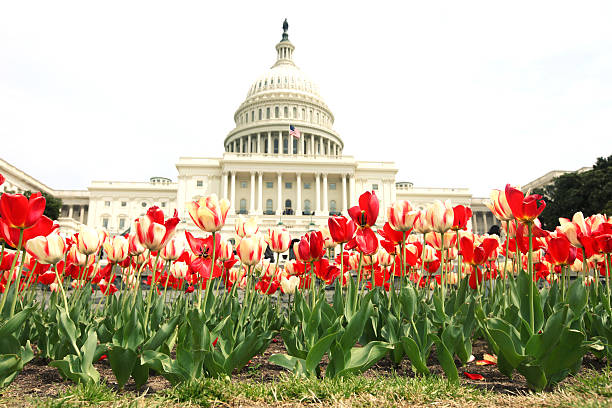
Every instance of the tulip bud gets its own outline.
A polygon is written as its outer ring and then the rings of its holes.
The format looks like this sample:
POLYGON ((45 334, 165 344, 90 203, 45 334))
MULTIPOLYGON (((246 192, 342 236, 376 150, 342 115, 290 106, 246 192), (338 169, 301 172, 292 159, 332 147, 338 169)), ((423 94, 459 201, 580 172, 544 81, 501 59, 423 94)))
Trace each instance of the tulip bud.
POLYGON ((232 259, 234 255, 233 252, 233 247, 232 243, 228 240, 224 238, 220 238, 220 249, 219 253, 217 257, 220 261, 226 261, 232 259))
POLYGON ((420 216, 420 212, 418 210, 414 210, 409 200, 398 200, 391 205, 387 210, 387 214, 390 226, 397 231, 410 231, 414 226, 415 220, 420 216))
POLYGON ((281 288, 283 292, 283 293, 291 295, 294 294, 300 282, 300 281, 299 277, 295 276, 290 276, 289 278, 285 278, 283 277, 280 282, 281 288))
POLYGON ((170 273, 174 278, 179 279, 183 279, 187 276, 188 266, 185 262, 175 262, 171 265, 170 269, 170 273))
POLYGON ((84 255, 89 255, 97 253, 102 243, 98 231, 94 228, 85 226, 81 226, 79 233, 76 235, 77 243, 77 248, 80 253, 84 255))
POLYGON ((40 264, 55 264, 64 258, 65 253, 67 249, 64 239, 58 233, 53 233, 47 237, 39 236, 28 240, 26 244, 26 251, 37 259, 40 264))
POLYGON ((268 231, 267 242, 270 248, 273 252, 280 253, 286 252, 288 250, 291 243, 291 237, 288 231, 285 228, 277 227, 275 228, 270 228, 268 231))
POLYGON ((180 241, 175 238, 172 238, 160 252, 160 257, 167 261, 174 261, 178 259, 182 254, 185 249, 185 245, 183 241, 180 241))
POLYGON ((200 198, 199 201, 187 203, 187 206, 190 216, 196 225, 201 229, 208 232, 215 232, 221 230, 225 223, 230 204, 228 200, 224 199, 219 200, 216 194, 209 195, 211 196, 200 198))
POLYGON ((126 259, 128 255, 128 251, 129 243, 125 237, 121 236, 115 236, 108 239, 104 244, 104 250, 108 258, 109 262, 117 263, 121 262, 126 259))
POLYGON ((429 206, 426 211, 426 216, 428 224, 431 225, 433 231, 441 233, 447 232, 453 226, 454 216, 454 212, 449 199, 443 203, 439 200, 435 200, 434 203, 429 206))
POLYGON ((258 221, 256 217, 252 217, 247 220, 242 216, 239 216, 236 222, 235 229, 237 235, 242 238, 243 237, 256 234, 259 230, 258 221))
POLYGON ((267 246, 265 240, 261 234, 257 234, 253 235, 243 237, 236 248, 239 257, 244 265, 255 265, 260 261, 267 246))

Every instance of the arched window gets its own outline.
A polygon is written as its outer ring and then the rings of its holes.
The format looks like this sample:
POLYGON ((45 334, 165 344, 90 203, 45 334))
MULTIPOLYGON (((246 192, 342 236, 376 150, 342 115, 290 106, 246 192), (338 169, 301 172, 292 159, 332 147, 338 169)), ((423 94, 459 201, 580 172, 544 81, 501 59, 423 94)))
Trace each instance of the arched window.
POLYGON ((259 108, 258 113, 258 119, 261 120, 262 120, 263 113, 261 108, 260 110, 259 108))
POLYGON ((240 200, 240 213, 246 213, 247 209, 246 211, 247 206, 246 199, 244 199, 244 198, 240 200))
POLYGON ((291 117, 296 118, 297 118, 297 108, 295 107, 293 107, 293 116, 291 117))
POLYGON ((274 140, 274 153, 278 153, 279 151, 279 145, 278 147, 279 143, 278 138, 277 138, 275 139, 274 140))
POLYGON ((306 199, 304 202, 304 212, 309 213, 310 213, 311 209, 311 203, 309 199, 306 199))
POLYGON ((290 210, 292 208, 291 205, 292 204, 290 199, 286 199, 285 202, 285 208, 286 210, 290 210))
POLYGON ((288 146, 288 138, 286 137, 284 138, 283 139, 283 153, 289 153, 288 146))
POLYGON ((287 118, 288 118, 289 114, 288 107, 285 106, 284 109, 284 117, 287 118))
POLYGON ((293 137, 292 140, 294 141, 292 142, 293 146, 292 151, 293 149, 293 154, 297 154, 298 141, 297 139, 293 137))
POLYGON ((271 199, 267 199, 266 202, 266 211, 269 215, 270 214, 273 212, 273 200, 271 199))
POLYGON ((336 206, 336 202, 335 200, 331 200, 330 203, 330 212, 336 213, 335 212, 337 211, 336 206))
POLYGON ((269 150, 268 144, 268 140, 267 137, 264 141, 264 152, 266 153, 270 153, 269 150))
POLYGON ((275 107, 275 118, 279 118, 280 113, 279 112, 279 107, 277 107, 279 106, 275 107))

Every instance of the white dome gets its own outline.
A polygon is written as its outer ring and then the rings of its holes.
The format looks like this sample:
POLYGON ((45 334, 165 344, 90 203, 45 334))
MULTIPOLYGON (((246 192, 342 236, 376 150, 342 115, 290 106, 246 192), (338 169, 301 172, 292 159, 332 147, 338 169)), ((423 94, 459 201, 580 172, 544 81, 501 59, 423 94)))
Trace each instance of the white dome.
POLYGON ((298 92, 320 99, 319 87, 309 78, 294 64, 283 63, 281 64, 276 64, 272 67, 255 81, 248 91, 247 98, 254 96, 259 96, 268 92, 273 93, 285 90, 293 92, 298 92))

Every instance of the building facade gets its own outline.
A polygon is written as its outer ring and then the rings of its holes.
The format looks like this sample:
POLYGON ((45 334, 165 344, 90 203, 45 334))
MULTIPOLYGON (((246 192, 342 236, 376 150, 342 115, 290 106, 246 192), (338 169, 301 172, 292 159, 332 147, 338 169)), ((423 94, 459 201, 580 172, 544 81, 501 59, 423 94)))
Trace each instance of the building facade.
POLYGON ((284 27, 282 39, 276 46, 277 55, 275 63, 251 85, 244 100, 234 114, 235 126, 223 140, 224 152, 221 158, 181 157, 176 165, 177 181, 162 177, 153 177, 147 182, 95 181, 84 191, 55 191, 0 159, 0 171, 7 179, 4 191, 43 191, 62 199, 63 206, 59 223, 65 230, 76 231, 81 224, 103 228, 113 235, 129 230, 134 219, 144 214, 149 205, 158 205, 168 216, 177 210, 182 221, 178 229, 197 230, 186 210, 186 203, 214 193, 229 200, 231 206, 224 232, 232 232, 238 216, 257 216, 263 229, 282 223, 295 236, 327 223, 328 215, 347 214, 347 209, 356 204, 360 193, 372 189, 379 198, 381 211, 378 222, 382 226, 386 220, 385 210, 394 200, 409 199, 415 207, 422 208, 437 199, 471 206, 474 213, 472 228, 479 233, 484 233, 493 225, 500 225, 484 204, 484 199, 473 198, 468 188, 418 188, 407 182, 396 182, 397 168, 394 162, 362 161, 343 154, 344 142, 339 134, 333 129, 334 115, 323 100, 315 83, 304 74, 293 61, 294 48, 284 27), (292 135, 291 126, 298 130, 299 135, 292 135))

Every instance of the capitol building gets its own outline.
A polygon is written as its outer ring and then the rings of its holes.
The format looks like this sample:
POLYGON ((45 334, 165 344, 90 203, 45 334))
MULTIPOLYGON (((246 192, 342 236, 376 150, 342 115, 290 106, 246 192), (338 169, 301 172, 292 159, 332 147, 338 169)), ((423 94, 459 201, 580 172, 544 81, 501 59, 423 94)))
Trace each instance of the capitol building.
POLYGON ((343 154, 345 141, 333 128, 334 115, 323 99, 316 84, 304 74, 294 62, 295 47, 289 40, 285 22, 281 41, 276 46, 276 61, 265 73, 257 78, 248 89, 246 97, 234 114, 235 127, 223 138, 219 135, 218 142, 224 145, 223 157, 180 157, 176 164, 177 174, 166 177, 153 177, 148 181, 92 181, 86 190, 56 190, 0 159, 0 172, 7 180, 1 189, 13 192, 42 191, 61 199, 63 204, 58 222, 63 229, 70 232, 77 231, 82 224, 106 229, 111 234, 125 233, 135 219, 143 214, 149 206, 158 205, 168 216, 177 210, 182 221, 178 228, 182 230, 197 230, 186 210, 186 203, 214 193, 229 199, 231 206, 224 232, 232 233, 238 215, 257 216, 261 228, 265 229, 281 223, 296 237, 311 229, 327 224, 328 215, 347 214, 347 209, 356 204, 360 194, 367 190, 374 190, 380 201, 381 212, 378 221, 380 227, 386 220, 386 208, 396 200, 410 200, 415 207, 423 208, 436 199, 450 199, 454 205, 461 204, 471 206, 473 211, 472 227, 475 232, 483 233, 499 223, 484 204, 484 199, 472 197, 468 188, 422 188, 396 179, 398 168, 394 162, 364 161, 343 154), (299 137, 291 134, 291 126, 299 132, 299 137))

